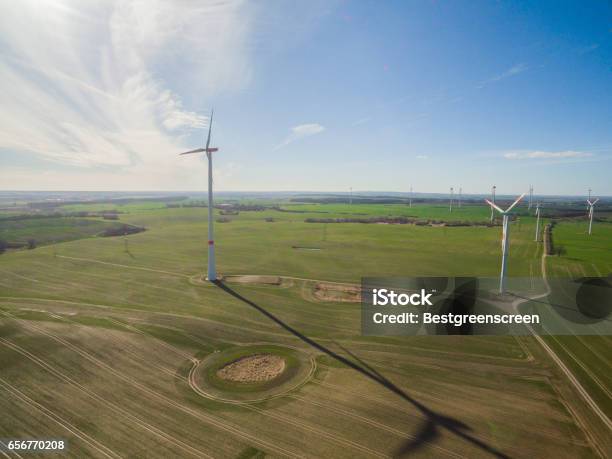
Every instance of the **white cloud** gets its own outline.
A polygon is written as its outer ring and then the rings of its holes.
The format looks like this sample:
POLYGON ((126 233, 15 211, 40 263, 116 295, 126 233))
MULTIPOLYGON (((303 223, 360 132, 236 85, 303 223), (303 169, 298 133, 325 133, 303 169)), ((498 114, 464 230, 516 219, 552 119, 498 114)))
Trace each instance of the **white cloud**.
POLYGON ((429 156, 427 155, 418 155, 417 154, 416 159, 420 159, 424 160, 429 158, 429 156))
POLYGON ((568 159, 591 157, 593 153, 567 150, 569 151, 517 151, 507 152, 503 154, 503 157, 510 160, 529 160, 536 159, 545 160, 568 159))
MULTIPOLYGON (((32 154, 61 166, 82 168, 83 183, 99 180, 119 189, 126 189, 134 185, 141 188, 157 188, 201 181, 201 170, 193 167, 193 162, 179 159, 174 154, 192 145, 182 145, 186 133, 191 129, 205 127, 207 120, 205 116, 185 108, 183 100, 171 87, 169 80, 177 87, 189 88, 189 99, 206 100, 222 92, 239 90, 250 83, 251 56, 248 48, 253 16, 250 7, 239 0, 213 3, 141 0, 98 2, 25 0, 0 4, 0 107, 0 148, 15 155, 32 154)), ((71 177, 79 183, 78 171, 32 175, 29 181, 35 188, 42 183, 34 177, 61 181, 71 177)), ((27 175, 22 169, 14 170, 17 178, 27 175)), ((3 164, 3 172, 10 170, 10 164, 3 164)), ((63 182, 56 187, 73 186, 63 182)))
POLYGON ((309 124, 303 124, 292 127, 289 135, 285 139, 282 143, 274 148, 277 149, 284 147, 295 141, 314 135, 318 134, 324 131, 325 127, 317 123, 311 123, 309 124))

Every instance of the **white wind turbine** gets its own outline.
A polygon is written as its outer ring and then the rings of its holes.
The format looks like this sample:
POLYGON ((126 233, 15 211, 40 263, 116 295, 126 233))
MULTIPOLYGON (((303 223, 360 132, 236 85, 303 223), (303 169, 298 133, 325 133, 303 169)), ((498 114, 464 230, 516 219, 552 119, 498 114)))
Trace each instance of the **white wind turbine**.
MULTIPOLYGON (((496 187, 494 184, 492 187, 492 202, 495 203, 496 199, 496 187)), ((492 225, 494 221, 494 211, 493 207, 491 207, 491 210, 490 221, 492 225)))
POLYGON ((533 185, 530 185, 529 190, 529 194, 528 209, 529 211, 532 207, 533 197, 533 185))
POLYGON ((524 193, 519 197, 504 211, 494 203, 485 198, 485 200, 491 207, 493 209, 497 210, 502 215, 503 219, 502 253, 502 261, 500 277, 500 285, 499 290, 501 294, 505 293, 505 280, 507 268, 507 260, 509 248, 509 216, 510 212, 522 199, 526 195, 524 193))
POLYGON ((182 155, 205 152, 208 159, 208 271, 207 280, 212 281, 217 281, 216 269, 214 240, 213 223, 213 185, 212 162, 212 153, 218 151, 218 148, 214 148, 210 147, 211 133, 213 118, 213 112, 211 109, 211 114, 209 122, 209 129, 205 148, 201 148, 181 153, 179 154, 182 155))
POLYGON ((452 187, 450 187, 450 199, 449 208, 449 212, 452 212, 453 204, 453 198, 454 188, 452 187))
POLYGON ((536 209, 535 213, 537 218, 536 223, 535 242, 538 242, 539 240, 540 217, 541 212, 540 208, 540 204, 538 201, 536 204, 536 209))
POLYGON ((598 198, 591 202, 588 198, 587 202, 589 209, 589 227, 588 234, 591 235, 592 230, 592 226, 594 214, 594 207, 599 198, 598 198))

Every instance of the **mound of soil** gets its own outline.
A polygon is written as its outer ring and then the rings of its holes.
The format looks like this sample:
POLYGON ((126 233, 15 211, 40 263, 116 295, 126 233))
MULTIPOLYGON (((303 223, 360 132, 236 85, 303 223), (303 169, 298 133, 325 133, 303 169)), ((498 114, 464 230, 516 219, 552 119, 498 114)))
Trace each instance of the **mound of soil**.
POLYGON ((217 376, 222 379, 237 382, 248 383, 269 381, 280 375, 285 370, 285 361, 282 357, 272 354, 258 354, 244 357, 228 364, 216 372, 217 376))
POLYGON ((281 278, 278 276, 252 275, 244 275, 240 276, 236 275, 234 276, 226 276, 225 280, 230 283, 252 284, 281 285, 281 278))
POLYGON ((319 282, 315 284, 313 293, 315 298, 322 301, 347 302, 357 303, 361 302, 361 288, 357 285, 347 285, 319 282))

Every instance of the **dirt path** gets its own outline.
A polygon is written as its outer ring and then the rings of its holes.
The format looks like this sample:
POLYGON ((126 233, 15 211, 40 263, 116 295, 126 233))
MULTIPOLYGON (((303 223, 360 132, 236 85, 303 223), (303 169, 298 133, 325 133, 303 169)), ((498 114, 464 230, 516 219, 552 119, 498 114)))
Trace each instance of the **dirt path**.
MULTIPOLYGON (((548 345, 542 337, 538 335, 530 325, 526 325, 526 327, 550 357, 562 371, 596 416, 599 417, 606 427, 612 431, 612 423, 606 414, 600 408, 596 402, 592 398, 579 381, 561 359, 556 354, 552 348, 548 345)), ((550 285, 547 278, 546 263, 547 254, 543 253, 541 261, 542 276, 546 287, 546 293, 533 296, 526 299, 519 298, 512 303, 514 308, 518 313, 518 306, 523 303, 528 301, 545 297, 549 295, 551 291, 550 285)))

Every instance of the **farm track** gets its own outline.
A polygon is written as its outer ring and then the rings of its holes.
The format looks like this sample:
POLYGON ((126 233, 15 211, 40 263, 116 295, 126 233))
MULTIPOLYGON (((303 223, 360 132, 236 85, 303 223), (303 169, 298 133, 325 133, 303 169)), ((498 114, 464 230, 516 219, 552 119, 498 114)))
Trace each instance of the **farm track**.
MULTIPOLYGON (((560 369, 594 413, 611 432, 612 430, 612 423, 596 402, 592 398, 579 381, 561 359, 556 354, 552 348, 548 345, 542 337, 538 335, 530 325, 526 325, 529 331, 560 369)), ((527 300, 520 298, 513 302, 513 306, 516 311, 519 305, 527 301, 547 297, 551 291, 550 285, 547 278, 546 265, 546 259, 547 255, 543 253, 541 261, 542 276, 546 286, 547 292, 531 297, 527 300)))

